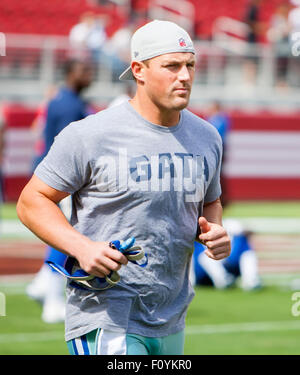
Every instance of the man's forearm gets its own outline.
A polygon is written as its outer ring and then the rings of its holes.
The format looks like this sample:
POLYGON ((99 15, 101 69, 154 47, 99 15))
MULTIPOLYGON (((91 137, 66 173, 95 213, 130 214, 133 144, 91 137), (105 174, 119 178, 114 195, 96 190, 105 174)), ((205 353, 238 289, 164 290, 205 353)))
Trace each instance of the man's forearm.
POLYGON ((17 212, 19 217, 23 224, 27 227, 38 237, 44 242, 68 255, 74 256, 82 248, 87 245, 90 241, 87 237, 81 234, 71 226, 57 204, 41 194, 36 193, 33 199, 29 199, 28 192, 24 191, 20 197, 17 206, 17 212))
POLYGON ((222 205, 220 199, 217 199, 217 200, 206 205, 204 205, 203 210, 203 215, 207 220, 208 222, 215 223, 221 225, 222 225, 222 218, 223 210, 222 205))
POLYGON ((128 259, 120 252, 110 247, 108 242, 93 241, 80 233, 71 226, 57 204, 59 202, 70 194, 55 189, 49 186, 34 175, 23 190, 18 201, 17 208, 17 212, 20 219, 30 230, 44 242, 70 256, 74 257, 78 260, 79 264, 86 272, 99 277, 103 277, 113 271, 119 270, 121 266, 128 263, 128 259))

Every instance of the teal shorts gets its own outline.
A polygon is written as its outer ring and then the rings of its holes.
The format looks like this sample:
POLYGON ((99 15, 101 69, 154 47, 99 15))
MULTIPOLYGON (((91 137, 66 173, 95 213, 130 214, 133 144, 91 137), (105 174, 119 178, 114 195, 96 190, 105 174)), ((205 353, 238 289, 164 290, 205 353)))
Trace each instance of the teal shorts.
POLYGON ((184 330, 168 336, 156 338, 152 338, 134 334, 118 333, 107 330, 100 329, 96 329, 80 337, 67 341, 68 348, 71 355, 152 355, 183 355, 184 347, 184 330))

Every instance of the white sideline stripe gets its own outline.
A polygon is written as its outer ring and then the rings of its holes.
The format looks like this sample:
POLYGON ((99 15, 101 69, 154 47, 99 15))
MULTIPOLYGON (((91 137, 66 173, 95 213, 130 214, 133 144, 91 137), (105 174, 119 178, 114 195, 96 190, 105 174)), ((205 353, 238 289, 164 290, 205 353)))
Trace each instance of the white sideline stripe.
POLYGON ((2 220, 0 223, 0 230, 2 235, 7 235, 20 236, 28 238, 36 238, 34 234, 18 220, 2 220))
POLYGON ((265 218, 257 217, 250 217, 248 218, 237 218, 238 221, 242 223, 244 227, 257 233, 274 234, 295 234, 300 233, 300 218, 285 218, 263 217, 265 218))
MULTIPOLYGON (((257 233, 293 234, 300 233, 300 218, 285 218, 263 217, 246 217, 244 218, 237 218, 237 220, 241 222, 248 229, 252 230, 257 233)), ((27 229, 22 223, 17 220, 2 220, 0 223, 0 234, 5 235, 16 236, 20 236, 28 238, 36 238, 34 234, 27 229)), ((232 219, 229 217, 224 217, 224 219, 232 219)))
POLYGON ((296 321, 285 321, 263 322, 235 323, 230 324, 226 324, 195 326, 188 326, 185 331, 186 335, 205 334, 211 334, 232 333, 249 332, 272 331, 298 330, 300 330, 300 320, 296 321))
POLYGON ((62 332, 57 332, 53 332, 25 333, 4 334, 0 334, 0 343, 17 342, 38 342, 49 341, 64 340, 64 333, 62 332))
MULTIPOLYGON (((263 322, 240 323, 207 325, 199 325, 187 326, 185 330, 186 335, 205 334, 216 334, 248 332, 275 331, 300 330, 300 320, 298 321, 285 321, 263 322)), ((64 332, 55 332, 24 333, 4 334, 0 334, 0 343, 17 342, 40 342, 47 341, 64 340, 64 332)))

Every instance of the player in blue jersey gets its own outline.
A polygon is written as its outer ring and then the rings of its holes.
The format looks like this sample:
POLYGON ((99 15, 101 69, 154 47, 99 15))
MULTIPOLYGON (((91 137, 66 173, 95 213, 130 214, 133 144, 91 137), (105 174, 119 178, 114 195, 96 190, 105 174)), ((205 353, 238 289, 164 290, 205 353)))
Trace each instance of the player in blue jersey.
POLYGON ((224 208, 228 203, 228 196, 227 179, 223 169, 227 156, 227 148, 228 136, 231 129, 231 122, 229 117, 219 101, 215 101, 211 103, 209 108, 207 117, 207 121, 215 127, 220 135, 222 140, 223 150, 222 164, 221 171, 221 176, 220 176, 222 191, 221 201, 224 208))
POLYGON ((244 228, 238 220, 232 219, 224 219, 223 224, 227 231, 231 239, 231 253, 229 257, 221 261, 217 262, 211 259, 207 258, 204 252, 206 249, 205 245, 195 242, 195 250, 193 254, 193 258, 190 277, 193 285, 208 286, 212 286, 218 289, 225 289, 234 286, 238 281, 241 288, 247 291, 261 288, 261 280, 258 269, 258 259, 251 243, 251 233, 244 228))
MULTIPOLYGON (((82 92, 90 86, 92 79, 92 67, 90 62, 72 59, 66 61, 64 67, 64 73, 65 81, 63 85, 49 102, 46 107, 44 119, 45 122, 41 142, 43 146, 39 148, 39 154, 35 155, 34 168, 39 164, 48 153, 53 143, 56 136, 71 122, 81 120, 93 112, 91 106, 82 97, 82 92)), ((64 279, 45 263, 34 279, 27 288, 27 294, 32 298, 38 300, 43 303, 42 319, 46 322, 51 323, 59 322, 64 320, 65 310, 65 301, 63 293, 64 287, 64 279)), ((67 256, 48 245, 47 248, 45 261, 50 260, 57 262, 62 262, 67 256)), ((68 198, 59 204, 68 219, 70 216, 70 199, 68 198)))

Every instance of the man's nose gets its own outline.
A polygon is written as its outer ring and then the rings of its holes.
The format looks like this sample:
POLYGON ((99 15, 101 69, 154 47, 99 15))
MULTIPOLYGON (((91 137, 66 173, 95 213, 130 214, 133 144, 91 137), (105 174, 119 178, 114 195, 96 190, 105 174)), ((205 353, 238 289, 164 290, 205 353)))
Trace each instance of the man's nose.
POLYGON ((188 66, 183 65, 185 66, 182 66, 180 70, 178 75, 178 79, 181 81, 189 81, 191 77, 189 70, 187 67, 188 66))

